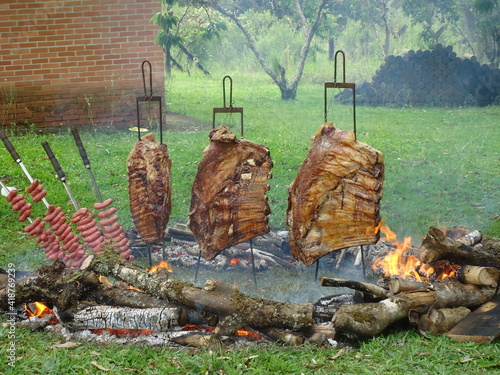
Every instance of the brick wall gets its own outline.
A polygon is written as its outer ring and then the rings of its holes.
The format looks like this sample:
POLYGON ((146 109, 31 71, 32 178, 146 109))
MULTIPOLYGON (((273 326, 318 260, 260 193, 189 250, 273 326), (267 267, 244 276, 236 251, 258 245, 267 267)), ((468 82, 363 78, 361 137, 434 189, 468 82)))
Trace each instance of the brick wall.
POLYGON ((0 7, 0 116, 0 125, 29 122, 41 126, 80 125, 115 126, 136 126, 136 107, 135 98, 143 94, 141 63, 146 59, 151 61, 153 73, 153 95, 164 95, 163 75, 163 51, 152 41, 159 28, 148 21, 160 9, 159 0, 2 0, 0 7))

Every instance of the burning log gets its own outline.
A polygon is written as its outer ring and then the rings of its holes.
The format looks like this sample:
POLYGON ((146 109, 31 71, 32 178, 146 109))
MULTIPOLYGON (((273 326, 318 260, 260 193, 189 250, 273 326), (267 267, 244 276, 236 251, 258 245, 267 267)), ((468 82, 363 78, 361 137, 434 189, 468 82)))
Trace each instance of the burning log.
POLYGON ((216 334, 229 334, 244 326, 250 326, 256 328, 268 327, 285 328, 298 330, 307 328, 313 325, 314 321, 313 316, 314 306, 310 304, 296 304, 254 299, 223 283, 211 280, 207 281, 204 289, 195 288, 190 284, 178 280, 161 278, 123 260, 111 254, 104 256, 89 257, 82 267, 87 271, 93 271, 97 273, 115 278, 157 297, 190 309, 195 309, 217 315, 221 318, 215 331, 216 334))
POLYGON ((387 287, 391 293, 395 294, 406 291, 418 291, 427 290, 431 289, 430 283, 418 281, 398 278, 393 278, 387 283, 387 287))
POLYGON ((433 284, 433 290, 403 292, 376 303, 369 303, 343 306, 337 311, 332 320, 337 331, 360 337, 369 337, 377 335, 394 323, 408 316, 410 310, 416 310, 420 312, 426 312, 432 307, 436 308, 471 307, 476 307, 490 300, 497 291, 493 288, 476 286, 469 284, 462 284, 458 282, 437 282, 433 284))
POLYGON ((461 306, 463 307, 437 309, 431 308, 427 313, 422 315, 417 311, 409 311, 409 321, 417 326, 420 331, 428 331, 435 335, 447 332, 466 317, 471 312, 468 308, 461 306))
POLYGON ((435 227, 431 227, 428 234, 424 238, 422 244, 419 249, 419 253, 418 258, 425 263, 431 263, 441 259, 445 259, 456 264, 464 264, 476 266, 493 267, 500 269, 500 259, 488 253, 480 251, 475 251, 471 248, 463 243, 446 236, 443 231, 435 227))
POLYGON ((268 221, 270 210, 267 200, 266 193, 269 189, 267 181, 271 176, 272 163, 268 149, 262 145, 242 139, 238 141, 232 132, 225 126, 221 125, 210 132, 210 143, 204 151, 192 189, 191 205, 188 224, 198 243, 202 254, 208 260, 215 258, 220 252, 229 247, 269 232, 268 221))
POLYGON ((373 244, 379 240, 379 233, 375 229, 380 223, 379 211, 384 175, 383 154, 363 142, 356 141, 354 132, 338 130, 329 123, 325 123, 316 131, 310 150, 289 190, 287 221, 290 228, 290 248, 294 257, 309 266, 323 256, 335 250, 353 246, 373 244))

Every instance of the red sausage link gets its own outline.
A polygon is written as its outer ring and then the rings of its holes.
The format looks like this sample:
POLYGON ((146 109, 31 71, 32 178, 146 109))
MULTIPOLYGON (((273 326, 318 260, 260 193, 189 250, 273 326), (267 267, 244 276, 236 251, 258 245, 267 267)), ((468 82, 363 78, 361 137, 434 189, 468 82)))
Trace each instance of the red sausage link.
POLYGON ((10 202, 15 198, 17 194, 17 190, 11 190, 7 196, 6 198, 8 202, 10 202))
POLYGON ((17 203, 12 203, 12 210, 17 211, 19 211, 25 204, 26 206, 26 200, 22 199, 22 200, 15 202, 17 203))
POLYGON ((24 228, 24 231, 29 233, 33 228, 39 226, 42 221, 43 220, 39 217, 38 216, 35 220, 24 228))
POLYGON ((93 227, 86 230, 87 231, 82 232, 82 236, 84 239, 89 238, 89 237, 94 235, 97 232, 99 232, 99 229, 97 227, 93 227))
POLYGON ((112 224, 118 220, 118 216, 116 215, 111 216, 111 217, 101 221, 100 224, 102 227, 108 226, 112 224))
POLYGON ((100 210, 105 208, 112 204, 113 200, 112 198, 109 198, 107 199, 101 203, 96 203, 92 206, 96 209, 100 210))
POLYGON ((30 203, 28 203, 24 205, 19 211, 19 215, 21 215, 28 210, 31 210, 32 206, 30 203))
POLYGON ((121 228, 121 226, 119 222, 116 222, 112 224, 112 225, 104 227, 103 230, 104 233, 107 234, 115 231, 120 228, 121 228))
POLYGON ((62 210, 60 207, 58 207, 52 210, 49 207, 44 220, 47 222, 53 222, 54 218, 59 214, 63 211, 62 210), (50 210, 50 214, 49 212, 50 210))
POLYGON ((13 205, 20 201, 24 199, 24 195, 22 194, 18 194, 14 197, 13 198, 11 202, 13 205))
POLYGON ((86 224, 82 225, 78 224, 77 227, 78 231, 82 232, 82 233, 93 227, 97 228, 97 224, 95 220, 92 220, 92 221, 86 224))
POLYGON ((117 242, 117 246, 120 248, 124 247, 122 246, 127 246, 127 248, 129 243, 128 238, 123 238, 123 239, 117 242))
POLYGON ((41 201, 46 195, 48 193, 44 190, 42 190, 42 191, 36 194, 33 198, 33 202, 37 203, 37 202, 41 201))
POLYGON ((91 243, 99 238, 103 238, 101 233, 98 231, 97 231, 91 235, 87 237, 84 237, 85 242, 90 243, 91 243))
POLYGON ((111 239, 115 239, 116 237, 122 233, 123 233, 123 228, 119 227, 117 230, 111 233, 108 233, 106 237, 111 239))
POLYGON ((111 216, 117 212, 117 209, 114 207, 112 207, 104 211, 99 212, 97 215, 99 218, 103 219, 111 216))
POLYGON ((30 185, 26 190, 27 193, 31 193, 39 184, 39 180, 38 179, 34 179, 30 185))
POLYGON ((56 231, 55 229, 55 235, 58 237, 63 237, 63 233, 65 235, 71 231, 71 227, 65 222, 61 224, 56 231))
POLYGON ((19 217, 18 221, 21 222, 22 222, 26 221, 31 214, 32 213, 31 210, 29 210, 27 211, 19 217))
POLYGON ((92 215, 90 214, 86 216, 81 218, 77 223, 77 225, 85 225, 89 223, 93 220, 94 220, 92 215))

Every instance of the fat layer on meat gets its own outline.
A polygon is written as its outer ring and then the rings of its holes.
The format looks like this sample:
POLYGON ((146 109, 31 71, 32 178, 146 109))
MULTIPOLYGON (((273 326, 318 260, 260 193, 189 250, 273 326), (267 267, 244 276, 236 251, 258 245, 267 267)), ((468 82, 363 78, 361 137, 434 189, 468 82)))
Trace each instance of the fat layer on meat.
POLYGON ((290 248, 293 256, 305 264, 310 265, 330 252, 347 247, 377 243, 379 236, 377 229, 380 222, 380 201, 382 197, 384 172, 383 154, 365 143, 357 141, 353 132, 336 129, 331 122, 320 126, 313 139, 308 155, 301 165, 298 173, 289 190, 287 217, 290 233, 290 248))
POLYGON ((188 224, 195 237, 203 256, 208 260, 215 258, 220 252, 229 247, 269 232, 268 217, 270 210, 267 200, 266 193, 269 189, 267 181, 271 176, 272 163, 268 149, 262 145, 244 139, 238 140, 227 126, 221 125, 210 132, 210 143, 204 150, 192 188, 191 205, 188 224))
POLYGON ((170 171, 172 162, 168 154, 167 146, 155 141, 154 134, 149 133, 137 141, 128 158, 127 165, 129 181, 128 185, 131 215, 135 226, 139 234, 146 243, 159 243, 163 241, 171 210, 171 186, 170 171))

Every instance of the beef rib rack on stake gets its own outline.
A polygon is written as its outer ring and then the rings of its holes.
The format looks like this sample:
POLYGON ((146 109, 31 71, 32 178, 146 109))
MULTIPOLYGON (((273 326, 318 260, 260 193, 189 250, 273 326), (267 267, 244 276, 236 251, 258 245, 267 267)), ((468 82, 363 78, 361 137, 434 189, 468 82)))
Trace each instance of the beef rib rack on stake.
POLYGON ((171 210, 171 184, 170 171, 172 162, 168 154, 167 145, 155 141, 154 133, 149 133, 137 141, 128 158, 127 163, 129 183, 129 196, 131 212, 134 224, 139 234, 146 243, 163 243, 164 237, 171 210))
POLYGON ((348 247, 372 244, 378 242, 379 234, 374 230, 380 222, 380 201, 382 197, 384 171, 383 154, 367 144, 356 140, 354 132, 337 129, 330 123, 323 123, 314 136, 308 155, 301 165, 298 174, 289 189, 287 220, 289 226, 290 248, 293 256, 308 266, 330 252, 348 247))
POLYGON ((269 189, 267 181, 271 176, 272 163, 268 149, 262 145, 244 139, 238 140, 227 126, 221 125, 211 131, 209 135, 210 143, 204 150, 192 188, 190 213, 188 226, 192 231, 205 259, 211 260, 226 248, 251 239, 269 232, 268 219, 270 212, 266 194, 269 189))

